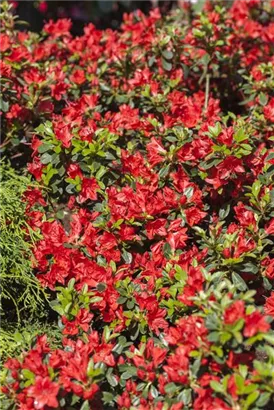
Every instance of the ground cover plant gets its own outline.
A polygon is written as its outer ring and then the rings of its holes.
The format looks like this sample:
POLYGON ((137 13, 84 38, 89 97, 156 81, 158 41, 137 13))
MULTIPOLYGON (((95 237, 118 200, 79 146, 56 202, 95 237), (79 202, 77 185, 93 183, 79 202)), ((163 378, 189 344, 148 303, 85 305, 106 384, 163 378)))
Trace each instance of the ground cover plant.
POLYGON ((24 322, 3 330, 2 339, 15 338, 17 344, 9 353, 2 374, 2 392, 7 408, 25 410, 48 409, 233 410, 274 409, 274 263, 273 254, 274 220, 274 87, 273 55, 274 33, 274 1, 238 0, 233 3, 214 1, 207 3, 201 13, 195 14, 189 4, 167 16, 161 16, 156 8, 148 17, 139 12, 125 16, 121 29, 101 31, 87 24, 81 37, 72 37, 70 20, 48 21, 40 34, 16 31, 16 18, 7 4, 2 4, 1 69, 2 149, 13 164, 34 179, 21 194, 25 221, 25 241, 31 254, 31 272, 43 288, 46 307, 36 306, 37 313, 44 311, 40 332, 29 323, 24 333, 24 322))

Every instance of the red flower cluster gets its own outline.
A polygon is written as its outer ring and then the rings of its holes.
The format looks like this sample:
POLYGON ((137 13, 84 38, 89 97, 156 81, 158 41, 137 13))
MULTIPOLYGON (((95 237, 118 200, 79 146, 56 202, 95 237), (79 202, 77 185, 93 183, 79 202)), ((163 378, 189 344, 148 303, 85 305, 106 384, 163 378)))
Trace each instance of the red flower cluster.
POLYGON ((274 396, 273 357, 271 319, 274 315, 274 262, 273 255, 274 213, 273 28, 273 2, 254 0, 238 0, 230 7, 208 2, 200 15, 193 15, 187 7, 163 18, 156 9, 148 16, 138 13, 126 16, 120 31, 99 31, 91 24, 85 27, 83 35, 74 39, 69 32, 71 24, 67 19, 47 22, 38 40, 32 33, 7 32, 1 35, 3 86, 2 118, 7 137, 13 142, 18 135, 27 143, 26 127, 33 131, 28 169, 46 190, 29 189, 25 194, 27 223, 41 236, 34 246, 34 269, 41 284, 57 294, 51 306, 61 317, 59 321, 65 337, 59 349, 51 349, 41 337, 36 346, 19 359, 10 359, 5 366, 10 370, 2 392, 13 399, 20 410, 56 408, 106 408, 152 410, 193 410, 259 409, 272 404, 274 396))

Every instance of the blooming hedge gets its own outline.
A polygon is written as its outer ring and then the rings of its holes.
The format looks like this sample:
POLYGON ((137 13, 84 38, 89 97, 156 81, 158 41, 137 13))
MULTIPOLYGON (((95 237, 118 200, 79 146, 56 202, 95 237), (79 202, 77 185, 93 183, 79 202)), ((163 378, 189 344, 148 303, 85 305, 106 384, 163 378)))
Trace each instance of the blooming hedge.
POLYGON ((62 408, 66 409, 215 410, 247 410, 272 409, 274 402, 274 335, 271 321, 274 316, 274 267, 273 250, 274 228, 274 69, 274 1, 238 0, 231 7, 219 1, 209 2, 201 14, 194 16, 189 5, 163 18, 155 8, 148 17, 139 12, 126 16, 119 31, 99 31, 92 24, 86 25, 83 36, 72 38, 70 20, 48 21, 40 34, 16 31, 14 18, 6 4, 2 6, 1 61, 2 83, 2 120, 6 151, 13 154, 23 147, 32 148, 27 169, 44 189, 30 188, 24 194, 27 222, 40 236, 33 249, 33 265, 37 278, 52 294, 51 308, 59 315, 59 324, 64 336, 60 348, 49 347, 45 336, 40 336, 33 348, 5 362, 6 375, 2 392, 12 400, 14 408, 22 410, 62 408))

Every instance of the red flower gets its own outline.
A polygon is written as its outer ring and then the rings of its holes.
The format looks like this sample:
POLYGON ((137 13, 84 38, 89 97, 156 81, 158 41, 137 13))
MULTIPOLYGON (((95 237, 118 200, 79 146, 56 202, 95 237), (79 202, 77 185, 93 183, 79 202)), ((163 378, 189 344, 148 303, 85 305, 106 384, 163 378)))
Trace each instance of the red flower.
POLYGON ((167 231, 165 227, 166 223, 166 220, 164 219, 157 219, 157 220, 150 222, 147 223, 146 228, 147 232, 147 236, 149 239, 153 239, 156 235, 162 236, 166 236, 167 235, 167 231))
POLYGON ((68 19, 60 19, 55 22, 52 20, 45 24, 44 29, 45 32, 53 36, 54 37, 58 37, 64 35, 68 35, 69 33, 69 31, 72 25, 71 21, 68 19))
POLYGON ((82 328, 85 332, 87 332, 90 326, 89 324, 91 321, 94 315, 91 313, 86 309, 82 308, 83 309, 80 309, 76 317, 76 324, 82 328))
POLYGON ((47 12, 48 6, 46 1, 41 1, 43 2, 39 3, 38 8, 39 11, 44 14, 45 13, 47 12))
POLYGON ((57 396, 59 391, 59 387, 57 383, 51 382, 51 380, 47 377, 44 378, 40 376, 36 376, 35 385, 28 388, 28 395, 34 398, 34 407, 37 409, 43 409, 47 406, 50 407, 57 408, 59 404, 58 403, 57 396))
POLYGON ((2 53, 6 51, 10 48, 11 43, 10 39, 8 35, 4 34, 1 33, 0 36, 0 52, 2 53))
POLYGON ((152 353, 153 363, 156 369, 159 365, 159 364, 163 363, 164 360, 167 354, 167 349, 165 349, 158 347, 153 347, 152 349, 152 353))
POLYGON ((64 325, 65 326, 62 332, 65 335, 71 335, 71 336, 79 334, 78 333, 78 328, 76 322, 77 321, 70 321, 64 316, 62 316, 62 322, 64 325))
POLYGON ((270 297, 267 298, 264 306, 264 310, 266 314, 272 316, 274 319, 274 292, 272 292, 270 297))
POLYGON ((258 333, 260 332, 264 333, 268 331, 270 327, 270 324, 266 322, 265 317, 260 312, 256 311, 249 315, 245 316, 245 321, 244 336, 247 337, 252 337, 258 333))
POLYGON ((99 390, 99 386, 96 384, 92 384, 88 389, 87 387, 83 393, 83 396, 84 400, 88 400, 92 399, 99 390))
POLYGON ((266 233, 269 235, 274 235, 274 218, 272 218, 268 223, 265 228, 266 233))
POLYGON ((12 73, 12 69, 11 69, 10 65, 6 64, 3 60, 0 60, 0 73, 2 77, 5 77, 10 78, 12 73))
POLYGON ((52 125, 54 125, 53 129, 57 139, 61 141, 63 146, 68 149, 71 145, 71 140, 73 136, 72 132, 71 131, 71 127, 67 125, 61 121, 57 122, 56 122, 52 125))
POLYGON ((18 119, 22 121, 24 121, 29 117, 30 113, 26 108, 21 106, 18 104, 13 104, 10 108, 9 112, 6 114, 6 118, 11 119, 18 119))
POLYGON ((217 167, 212 169, 211 171, 211 175, 205 179, 208 183, 213 185, 214 189, 217 189, 222 186, 226 184, 228 179, 234 176, 237 176, 237 174, 243 174, 245 171, 241 159, 231 156, 227 156, 221 163, 217 165, 217 167))
POLYGON ((150 329, 156 333, 156 335, 159 335, 160 331, 160 329, 164 329, 165 331, 168 327, 168 323, 164 318, 166 315, 166 311, 163 309, 158 308, 155 304, 152 309, 147 313, 147 319, 150 329))
POLYGON ((229 127, 227 128, 222 130, 221 134, 218 137, 218 141, 225 145, 230 146, 233 144, 233 136, 234 132, 233 127, 229 127))
POLYGON ((197 225, 207 214, 206 212, 202 211, 196 207, 192 207, 184 210, 185 213, 187 221, 187 223, 191 226, 197 225))
POLYGON ((57 247, 62 247, 66 237, 65 232, 61 224, 56 221, 52 222, 44 222, 42 230, 44 237, 48 242, 50 244, 57 247))
POLYGON ((263 111, 265 116, 270 122, 274 122, 274 98, 271 98, 268 104, 264 107, 263 111))
POLYGON ((97 198, 97 192, 96 192, 99 188, 98 184, 95 178, 83 178, 81 191, 78 197, 80 203, 82 203, 89 199, 92 200, 96 200, 97 198))
POLYGON ((39 104, 37 109, 39 113, 44 113, 49 114, 53 112, 54 108, 54 107, 53 103, 47 100, 45 101, 41 101, 39 104))
POLYGON ((83 175, 79 165, 77 164, 73 163, 71 164, 70 164, 67 170, 67 175, 68 173, 69 178, 74 179, 78 176, 82 179, 83 177, 83 175))
POLYGON ((69 87, 69 85, 61 81, 57 81, 56 84, 53 84, 50 86, 51 90, 51 96, 58 101, 60 101, 61 100, 63 96, 66 92, 69 87))
POLYGON ((36 155, 33 159, 33 162, 28 164, 27 167, 28 171, 34 176, 37 181, 40 181, 42 177, 42 171, 44 167, 44 165, 40 162, 40 158, 37 156, 36 155))
POLYGON ((198 396, 195 400, 194 403, 193 409, 196 410, 231 410, 231 407, 230 407, 222 400, 218 398, 214 397, 212 391, 209 389, 196 388, 196 392, 198 396))
POLYGON ((252 227, 254 230, 255 232, 257 229, 257 225, 255 217, 255 214, 249 210, 247 210, 242 202, 239 202, 237 206, 234 207, 234 210, 236 214, 236 216, 242 227, 252 227))
POLYGON ((244 318, 245 310, 245 305, 243 301, 242 300, 238 300, 233 303, 227 308, 226 309, 224 315, 224 320, 225 324, 232 324, 239 320, 239 319, 244 318))
POLYGON ((70 77, 70 80, 76 84, 79 85, 83 84, 86 80, 84 71, 80 69, 77 70, 76 69, 70 77))
POLYGON ((172 106, 171 107, 171 111, 177 121, 181 121, 186 127, 190 128, 195 126, 200 119, 201 111, 201 101, 195 101, 195 97, 187 97, 183 92, 175 91, 170 94, 168 98, 171 102, 172 106))
POLYGON ((152 136, 151 141, 151 142, 147 144, 148 160, 152 167, 153 167, 159 163, 163 162, 165 160, 165 156, 167 152, 160 141, 153 137, 152 136))
POLYGON ((167 240, 172 250, 185 247, 188 236, 186 233, 187 232, 187 228, 182 228, 175 232, 169 232, 168 237, 167 235, 167 240))
POLYGON ((113 348, 113 345, 104 343, 96 347, 96 352, 93 357, 93 359, 95 363, 100 362, 107 364, 107 365, 112 367, 115 366, 115 360, 113 355, 111 352, 113 348))

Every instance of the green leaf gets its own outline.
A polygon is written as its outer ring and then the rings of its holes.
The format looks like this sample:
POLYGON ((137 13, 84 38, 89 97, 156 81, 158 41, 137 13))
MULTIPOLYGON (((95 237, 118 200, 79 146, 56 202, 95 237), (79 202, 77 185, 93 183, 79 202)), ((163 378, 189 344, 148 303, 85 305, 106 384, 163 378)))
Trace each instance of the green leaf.
POLYGON ((170 168, 170 164, 169 164, 165 166, 160 169, 159 174, 158 174, 160 178, 165 178, 168 174, 170 168))
POLYGON ((239 392, 239 394, 241 394, 244 387, 244 382, 245 384, 244 378, 238 374, 236 374, 235 377, 235 381, 237 388, 239 392))
POLYGON ((257 406, 260 407, 264 408, 266 406, 270 399, 271 395, 271 393, 265 392, 263 393, 261 393, 259 398, 258 399, 256 403, 257 406))
POLYGON ((194 28, 192 31, 194 36, 198 38, 203 38, 205 35, 205 33, 198 29, 194 28))
POLYGON ((53 310, 56 311, 59 315, 63 316, 65 312, 62 306, 56 301, 52 301, 51 303, 50 301, 50 305, 53 310))
POLYGON ((14 333, 13 337, 15 342, 19 343, 23 342, 23 337, 21 333, 17 331, 17 332, 14 333))
POLYGON ((25 383, 25 386, 30 385, 34 383, 35 381, 35 374, 28 369, 23 369, 22 372, 21 372, 25 380, 26 379, 28 381, 27 385, 25 383))
POLYGON ((150 67, 154 64, 156 60, 156 56, 154 54, 153 56, 149 58, 148 62, 148 66, 150 67))
POLYGON ((105 283, 101 282, 97 284, 96 289, 100 292, 102 292, 106 290, 107 286, 105 283))
POLYGON ((192 5, 193 9, 195 12, 196 13, 200 13, 202 10, 204 6, 206 0, 198 0, 200 1, 193 2, 192 5))
POLYGON ((166 384, 164 388, 165 388, 165 392, 168 394, 173 394, 178 390, 178 386, 174 383, 173 382, 166 384))
POLYGON ((170 258, 171 252, 171 248, 169 244, 170 243, 165 243, 163 248, 164 256, 168 259, 170 258))
POLYGON ((88 400, 86 400, 82 405, 80 409, 81 410, 90 410, 90 405, 88 400))
POLYGON ((265 277, 263 279, 263 285, 266 290, 270 290, 272 289, 272 285, 269 280, 265 277))
POLYGON ((187 198, 188 199, 190 200, 193 195, 193 191, 194 191, 193 187, 190 186, 190 187, 185 188, 183 192, 183 193, 187 198))
POLYGON ((265 94, 261 92, 259 95, 259 101, 261 105, 265 106, 267 104, 268 100, 268 95, 265 94))
POLYGON ((178 395, 178 401, 182 401, 185 405, 188 405, 191 401, 191 396, 192 390, 190 389, 186 389, 178 395))
POLYGON ((274 159, 274 152, 271 152, 271 154, 270 152, 266 158, 266 161, 270 161, 270 160, 274 159))
POLYGON ((238 273, 234 272, 232 274, 232 281, 236 288, 242 291, 243 291, 247 290, 247 286, 246 283, 238 273))
POLYGON ((52 159, 52 155, 48 153, 45 152, 40 158, 41 163, 43 164, 47 164, 51 163, 52 159))
POLYGON ((251 262, 247 262, 246 264, 245 262, 243 269, 242 267, 242 272, 246 272, 255 274, 258 273, 258 269, 259 270, 257 266, 251 262))
POLYGON ((195 376, 197 376, 198 372, 200 369, 201 363, 201 359, 199 358, 197 358, 194 362, 191 367, 191 373, 195 376))
POLYGON ((128 252, 124 249, 123 248, 122 255, 124 260, 126 264, 130 264, 132 261, 132 254, 128 252))
POLYGON ((213 137, 217 138, 221 132, 222 130, 222 128, 220 122, 217 122, 215 126, 210 126, 208 127, 209 131, 209 132, 213 137))
POLYGON ((207 341, 214 342, 218 342, 220 337, 220 333, 217 331, 212 331, 214 332, 210 332, 207 338, 209 340, 207 341))
POLYGON ((42 176, 43 180, 47 186, 48 184, 49 186, 49 183, 51 179, 54 175, 58 174, 58 173, 57 169, 51 168, 53 169, 50 169, 47 173, 42 176))
POLYGON ((249 395, 248 396, 244 404, 244 410, 246 410, 250 408, 250 405, 256 401, 260 394, 260 392, 259 391, 255 391, 249 395))
POLYGON ((118 381, 117 380, 112 373, 108 373, 107 371, 106 377, 108 382, 112 387, 116 387, 118 385, 118 381))
POLYGON ((167 35, 161 40, 160 44, 163 46, 169 43, 171 39, 172 38, 168 35, 167 35))
POLYGON ((128 300, 126 304, 126 307, 130 310, 132 310, 134 308, 135 304, 136 303, 132 300, 128 300))
POLYGON ((72 306, 72 302, 68 302, 70 303, 66 304, 64 311, 66 313, 68 313, 70 310, 72 306))
POLYGON ((252 93, 254 94, 251 94, 248 98, 243 101, 239 102, 238 105, 241 105, 239 106, 247 104, 252 101, 253 101, 256 96, 256 93, 252 93))
POLYGON ((164 59, 168 60, 172 59, 174 55, 172 51, 166 50, 162 51, 161 53, 164 58, 164 59))
MULTIPOLYGON (((77 403, 79 402, 80 398, 80 397, 73 394, 71 402, 71 406, 73 406, 77 403)), ((74 410, 74 407, 73 408, 74 410)))
POLYGON ((42 154, 54 148, 54 145, 45 143, 44 143, 38 147, 38 152, 42 154))
POLYGON ((221 209, 220 207, 219 214, 219 218, 222 220, 224 220, 228 215, 230 211, 230 204, 228 204, 224 205, 221 209))
POLYGON ((127 300, 127 298, 123 296, 121 296, 117 299, 117 303, 120 304, 122 304, 126 302, 127 300))
POLYGON ((222 160, 220 159, 215 158, 210 160, 208 161, 210 162, 202 162, 200 165, 201 169, 202 169, 206 170, 211 168, 219 164, 222 160))
POLYGON ((137 375, 137 369, 134 367, 128 367, 126 372, 125 372, 121 375, 121 379, 126 380, 130 379, 132 377, 137 375))
POLYGON ((8 112, 9 108, 9 102, 3 101, 5 100, 0 99, 0 110, 4 112, 8 112))
POLYGON ((159 393, 157 389, 156 389, 154 385, 151 385, 150 393, 152 397, 152 398, 156 399, 158 397, 159 393))
POLYGON ((235 141, 239 143, 247 139, 248 137, 245 132, 244 128, 239 128, 241 129, 238 129, 236 133, 235 132, 234 137, 235 141))
POLYGON ((103 392, 103 402, 105 403, 109 403, 107 404, 113 403, 114 397, 114 395, 112 393, 108 392, 103 392))
POLYGON ((211 382, 210 380, 210 385, 213 390, 219 393, 220 393, 224 392, 224 388, 221 383, 218 382, 214 380, 212 380, 211 382))
POLYGON ((163 68, 167 71, 171 71, 172 69, 172 64, 163 58, 161 60, 163 68))
POLYGON ((207 53, 205 53, 201 58, 200 60, 204 66, 207 66, 209 64, 210 60, 210 55, 207 53))
POLYGON ((93 297, 89 300, 90 304, 95 303, 97 303, 103 300, 103 298, 98 296, 95 296, 93 297))
POLYGON ((274 345, 274 332, 270 333, 263 334, 263 338, 269 343, 273 345, 274 345))
POLYGON ((75 282, 75 278, 73 278, 69 280, 68 284, 68 288, 69 290, 73 290, 74 288, 75 282))

